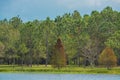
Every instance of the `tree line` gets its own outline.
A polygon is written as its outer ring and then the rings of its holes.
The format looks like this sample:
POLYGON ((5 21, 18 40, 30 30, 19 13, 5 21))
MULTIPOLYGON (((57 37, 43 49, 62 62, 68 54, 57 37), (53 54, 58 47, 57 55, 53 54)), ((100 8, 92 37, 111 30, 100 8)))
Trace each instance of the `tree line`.
MULTIPOLYGON (((64 46, 64 52, 65 56, 66 64, 73 65, 78 65, 78 66, 82 65, 85 66, 90 65, 92 66, 99 65, 99 57, 103 50, 108 47, 113 50, 116 56, 117 60, 117 65, 120 65, 120 12, 114 10, 110 7, 106 7, 101 11, 100 12, 96 11, 92 11, 90 15, 85 14, 84 16, 81 16, 79 12, 76 10, 72 13, 66 13, 62 16, 58 16, 54 19, 50 19, 50 17, 48 17, 44 20, 36 20, 25 22, 23 22, 19 16, 13 17, 9 20, 5 19, 4 20, 0 20, 0 63, 3 64, 10 64, 27 65, 32 66, 32 64, 45 64, 46 66, 52 62, 57 63, 53 58, 56 57, 61 57, 55 53, 53 52, 60 49, 55 45, 58 45, 57 42, 62 42, 62 46, 64 46)), ((65 64, 61 64, 64 65, 66 65, 65 64)))

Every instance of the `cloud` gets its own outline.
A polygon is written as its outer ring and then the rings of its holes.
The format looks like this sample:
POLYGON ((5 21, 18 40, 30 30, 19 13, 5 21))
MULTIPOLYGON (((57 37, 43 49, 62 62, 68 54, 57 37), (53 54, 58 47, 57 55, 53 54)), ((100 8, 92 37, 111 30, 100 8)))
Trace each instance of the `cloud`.
POLYGON ((55 8, 55 6, 60 8, 71 9, 76 9, 91 8, 98 8, 102 7, 102 8, 110 5, 110 6, 114 5, 114 7, 117 3, 117 5, 120 4, 120 0, 11 0, 11 1, 7 6, 6 4, 6 8, 4 5, 4 10, 8 10, 10 9, 11 11, 15 11, 17 12, 18 10, 22 10, 18 12, 23 12, 27 11, 31 9, 32 11, 36 9, 39 9, 40 10, 44 8, 44 10, 51 7, 54 8, 55 8))
POLYGON ((76 10, 80 11, 81 14, 89 14, 91 11, 96 10, 100 11, 107 6, 111 6, 113 9, 118 10, 120 11, 120 0, 1 0, 0 5, 1 3, 0 8, 0 12, 1 10, 0 15, 4 18, 9 17, 9 18, 14 16, 21 15, 19 16, 25 19, 28 19, 39 18, 39 17, 43 19, 47 17, 48 16, 53 17, 57 15, 61 15, 67 12, 73 12, 71 11, 76 10))
MULTIPOLYGON (((61 0, 57 1, 58 4, 66 7, 69 8, 83 7, 88 6, 88 7, 101 6, 101 5, 103 1, 104 0, 61 0)), ((104 1, 105 3, 105 0, 104 1)))
POLYGON ((79 8, 89 7, 87 8, 92 7, 96 7, 97 8, 98 7, 107 6, 111 5, 109 6, 114 5, 120 3, 120 0, 57 0, 58 5, 63 6, 70 9, 79 8))
POLYGON ((112 0, 112 2, 119 3, 120 5, 120 0, 112 0))

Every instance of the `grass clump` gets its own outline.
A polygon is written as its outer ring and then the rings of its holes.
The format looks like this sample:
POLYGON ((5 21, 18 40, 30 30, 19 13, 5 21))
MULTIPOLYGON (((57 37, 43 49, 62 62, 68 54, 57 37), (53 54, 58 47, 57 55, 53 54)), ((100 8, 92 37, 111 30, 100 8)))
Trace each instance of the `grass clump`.
POLYGON ((88 68, 80 67, 72 67, 68 66, 64 68, 59 69, 55 68, 53 68, 49 65, 50 66, 46 67, 43 65, 38 65, 40 66, 34 65, 32 67, 26 66, 20 67, 22 66, 13 65, 15 66, 11 65, 0 65, 0 72, 32 72, 47 73, 71 73, 72 75, 72 73, 87 74, 120 74, 120 67, 116 67, 111 69, 112 70, 108 70, 105 68, 94 68, 86 67, 88 68))

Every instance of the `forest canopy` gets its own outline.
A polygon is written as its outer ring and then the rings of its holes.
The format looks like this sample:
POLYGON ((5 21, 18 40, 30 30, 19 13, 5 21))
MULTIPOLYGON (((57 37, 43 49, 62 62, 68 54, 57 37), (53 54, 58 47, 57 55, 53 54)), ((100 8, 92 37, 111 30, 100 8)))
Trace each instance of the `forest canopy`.
POLYGON ((120 12, 114 10, 110 7, 106 7, 101 11, 100 12, 96 11, 92 11, 90 15, 85 14, 84 16, 80 16, 82 15, 76 10, 72 13, 66 13, 62 16, 58 16, 54 19, 53 20, 48 17, 44 20, 36 20, 25 22, 23 22, 19 16, 13 17, 9 20, 5 19, 4 20, 0 20, 0 64, 17 64, 21 65, 44 64, 50 64, 51 58, 51 54, 53 45, 55 45, 58 38, 59 37, 61 38, 65 53, 66 54, 67 64, 81 65, 85 65, 85 66, 89 65, 94 66, 94 65, 98 65, 98 58, 100 54, 105 48, 106 47, 110 47, 114 50, 115 54, 117 57, 118 63, 116 64, 120 65, 120 12))

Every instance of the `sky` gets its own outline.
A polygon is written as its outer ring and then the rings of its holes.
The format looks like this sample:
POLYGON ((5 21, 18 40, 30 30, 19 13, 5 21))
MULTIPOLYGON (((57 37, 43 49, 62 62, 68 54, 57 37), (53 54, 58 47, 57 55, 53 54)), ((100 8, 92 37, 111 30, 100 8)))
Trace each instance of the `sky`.
POLYGON ((36 19, 41 20, 47 19, 45 18, 49 16, 52 19, 56 18, 55 17, 60 15, 61 16, 66 13, 71 13, 75 10, 79 11, 82 16, 85 14, 89 14, 94 10, 100 11, 104 9, 107 6, 109 6, 113 8, 113 10, 116 10, 120 12, 120 0, 0 0, 0 20, 2 20, 6 18, 9 19, 11 18, 19 15, 20 18, 24 21, 31 21, 36 19))

